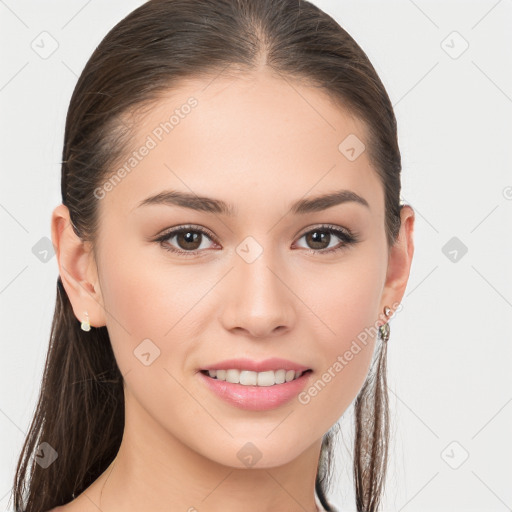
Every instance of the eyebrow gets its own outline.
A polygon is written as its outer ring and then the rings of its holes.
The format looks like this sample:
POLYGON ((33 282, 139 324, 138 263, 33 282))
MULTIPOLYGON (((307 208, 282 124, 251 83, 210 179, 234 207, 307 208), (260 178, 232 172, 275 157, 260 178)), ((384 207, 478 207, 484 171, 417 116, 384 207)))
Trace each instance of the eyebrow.
MULTIPOLYGON (((199 211, 210 213, 220 214, 228 216, 235 216, 237 212, 236 208, 229 204, 221 200, 202 196, 198 196, 192 193, 172 190, 167 190, 146 198, 136 205, 136 208, 151 205, 160 205, 177 206, 199 211)), ((294 215, 301 215, 325 210, 337 205, 349 202, 354 202, 369 208, 369 204, 365 199, 354 192, 349 190, 341 190, 311 198, 297 200, 291 205, 290 210, 294 215)))

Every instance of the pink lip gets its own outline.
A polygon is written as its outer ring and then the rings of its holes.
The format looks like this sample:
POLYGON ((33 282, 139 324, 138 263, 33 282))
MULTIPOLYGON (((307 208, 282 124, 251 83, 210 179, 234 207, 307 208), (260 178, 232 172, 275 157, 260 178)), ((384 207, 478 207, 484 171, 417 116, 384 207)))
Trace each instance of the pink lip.
POLYGON ((226 360, 201 368, 201 370, 210 370, 219 369, 224 370, 233 369, 246 370, 258 372, 262 372, 271 370, 276 371, 280 369, 300 371, 305 371, 309 369, 308 367, 295 363, 291 361, 279 358, 271 358, 260 362, 242 358, 226 360))
MULTIPOLYGON (((209 388, 218 396, 230 404, 238 408, 253 411, 263 411, 276 408, 288 402, 298 395, 305 387, 310 377, 311 372, 305 373, 298 378, 292 381, 267 387, 253 386, 248 386, 240 384, 235 384, 220 380, 216 380, 201 372, 197 372, 197 374, 209 388)), ((237 368, 238 364, 228 368, 237 368)), ((264 364, 269 364, 268 361, 264 364)))

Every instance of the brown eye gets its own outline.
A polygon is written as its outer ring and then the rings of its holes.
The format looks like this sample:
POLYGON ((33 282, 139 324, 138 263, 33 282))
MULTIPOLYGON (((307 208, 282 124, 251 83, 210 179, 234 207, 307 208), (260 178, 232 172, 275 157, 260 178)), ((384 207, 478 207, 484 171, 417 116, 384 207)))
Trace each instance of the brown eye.
POLYGON ((331 238, 331 234, 324 230, 315 230, 305 235, 307 243, 311 248, 320 250, 328 247, 331 238), (324 245, 327 243, 327 246, 324 245))
MULTIPOLYGON (((208 248, 208 241, 215 243, 212 235, 201 227, 189 226, 183 226, 170 230, 156 240, 167 251, 186 256, 194 256, 202 252, 208 248)), ((352 232, 347 229, 329 225, 324 226, 320 226, 309 231, 300 237, 306 239, 306 249, 315 254, 330 254, 345 249, 359 241, 358 235, 352 232)))
POLYGON ((307 246, 306 249, 310 249, 310 252, 315 252, 321 254, 326 253, 330 253, 347 248, 350 244, 355 244, 358 240, 357 236, 348 230, 343 229, 333 226, 320 226, 305 233, 301 238, 305 238, 307 246), (338 239, 337 246, 336 243, 336 239, 338 239))
POLYGON ((181 231, 175 235, 177 244, 181 249, 188 250, 196 250, 200 247, 202 234, 188 230, 186 231, 181 231))
POLYGON ((208 248, 208 240, 212 243, 212 238, 204 229, 197 227, 186 227, 186 226, 171 230, 157 239, 165 250, 185 255, 194 255, 200 252, 204 249, 208 248), (176 241, 172 242, 173 238, 176 241))

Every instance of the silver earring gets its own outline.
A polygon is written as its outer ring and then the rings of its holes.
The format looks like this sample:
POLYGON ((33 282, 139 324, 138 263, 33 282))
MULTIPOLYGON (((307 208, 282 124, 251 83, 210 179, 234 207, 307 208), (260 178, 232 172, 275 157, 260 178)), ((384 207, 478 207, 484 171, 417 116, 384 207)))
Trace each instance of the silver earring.
MULTIPOLYGON (((390 335, 390 331, 389 322, 386 322, 386 323, 380 326, 379 327, 379 331, 381 339, 386 343, 389 339, 390 335)), ((384 310, 384 314, 389 317, 391 313, 391 309, 385 305, 384 310)))
POLYGON ((89 319, 87 311, 84 312, 85 318, 85 320, 82 320, 81 324, 81 328, 82 330, 87 332, 91 330, 91 325, 90 327, 89 319))

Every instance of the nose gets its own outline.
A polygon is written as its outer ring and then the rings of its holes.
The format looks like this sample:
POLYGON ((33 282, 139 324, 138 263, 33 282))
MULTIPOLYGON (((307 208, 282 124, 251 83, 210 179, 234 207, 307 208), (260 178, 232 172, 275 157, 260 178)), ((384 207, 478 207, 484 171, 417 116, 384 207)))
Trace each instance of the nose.
POLYGON ((235 259, 235 266, 229 274, 228 281, 224 284, 226 292, 224 293, 225 301, 222 309, 221 320, 225 328, 230 331, 244 333, 255 338, 265 338, 283 334, 292 328, 296 317, 296 299, 290 288, 290 277, 275 260, 264 250, 258 259, 250 263, 241 258, 235 259))

